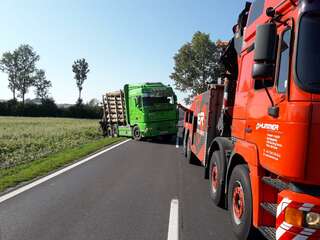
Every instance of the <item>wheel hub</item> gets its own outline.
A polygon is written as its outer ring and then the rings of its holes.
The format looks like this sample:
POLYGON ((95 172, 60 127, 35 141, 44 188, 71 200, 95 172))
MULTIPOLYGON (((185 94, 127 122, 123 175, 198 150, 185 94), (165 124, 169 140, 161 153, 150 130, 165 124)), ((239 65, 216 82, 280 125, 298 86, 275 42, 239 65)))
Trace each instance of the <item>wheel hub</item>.
POLYGON ((213 192, 215 193, 217 191, 218 185, 218 169, 216 165, 217 164, 213 164, 211 170, 211 187, 213 192))
POLYGON ((140 135, 140 133, 138 129, 135 129, 134 134, 134 135, 137 139, 140 135))
POLYGON ((237 224, 239 224, 241 223, 241 219, 243 215, 245 206, 244 201, 244 194, 242 186, 240 182, 237 182, 235 187, 233 191, 233 211, 234 219, 237 224))

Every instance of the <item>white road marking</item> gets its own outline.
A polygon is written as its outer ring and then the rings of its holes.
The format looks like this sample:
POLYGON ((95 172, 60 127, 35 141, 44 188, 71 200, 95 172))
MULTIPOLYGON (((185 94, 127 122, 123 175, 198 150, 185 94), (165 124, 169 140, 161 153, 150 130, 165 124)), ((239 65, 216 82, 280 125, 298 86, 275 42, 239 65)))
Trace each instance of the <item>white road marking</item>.
POLYGON ((130 139, 127 140, 119 143, 99 152, 84 159, 64 168, 60 170, 33 182, 6 194, 0 197, 0 203, 1 203, 20 194, 45 182, 55 177, 72 169, 89 161, 113 149, 118 147, 123 144, 127 143, 130 139))
POLYGON ((178 199, 174 199, 171 201, 170 214, 169 220, 168 235, 167 240, 179 240, 179 201, 178 199))

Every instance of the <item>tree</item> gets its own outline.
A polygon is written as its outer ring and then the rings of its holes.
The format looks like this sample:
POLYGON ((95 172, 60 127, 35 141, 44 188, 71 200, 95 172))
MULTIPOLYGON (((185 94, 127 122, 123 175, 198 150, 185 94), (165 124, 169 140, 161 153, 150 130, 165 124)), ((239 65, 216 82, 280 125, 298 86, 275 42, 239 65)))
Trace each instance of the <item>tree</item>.
POLYGON ((220 77, 224 70, 222 65, 220 62, 220 57, 223 51, 222 45, 217 46, 210 38, 209 34, 207 34, 200 32, 196 32, 193 37, 191 42, 188 42, 182 46, 174 57, 175 64, 174 71, 169 77, 174 80, 176 89, 177 89, 183 92, 190 92, 189 96, 185 99, 186 103, 190 103, 190 98, 207 90, 208 83, 216 83, 218 78, 220 77))
POLYGON ((3 72, 8 74, 9 85, 8 86, 10 90, 11 90, 13 94, 13 99, 15 103, 16 99, 17 81, 17 74, 19 70, 18 67, 18 56, 16 52, 13 53, 9 52, 5 52, 2 56, 1 60, 0 61, 0 70, 3 72))
POLYGON ((76 83, 79 91, 79 95, 77 103, 80 105, 81 105, 82 101, 81 97, 81 93, 83 89, 83 84, 86 79, 87 79, 87 75, 89 72, 89 66, 85 59, 83 58, 84 59, 79 59, 75 61, 72 67, 72 69, 75 74, 74 78, 76 79, 76 83))
POLYGON ((88 102, 88 106, 93 107, 99 106, 100 103, 98 99, 94 98, 92 99, 88 102))
POLYGON ((17 70, 17 90, 19 91, 19 95, 22 99, 23 106, 25 102, 25 95, 28 91, 29 88, 33 85, 34 81, 34 76, 36 68, 36 62, 39 61, 40 57, 39 56, 33 49, 30 45, 22 45, 13 52, 17 55, 18 72, 17 70))
POLYGON ((35 71, 34 81, 35 91, 36 96, 42 100, 42 102, 47 99, 49 98, 49 88, 53 87, 50 80, 47 80, 46 75, 44 70, 40 69, 35 71))

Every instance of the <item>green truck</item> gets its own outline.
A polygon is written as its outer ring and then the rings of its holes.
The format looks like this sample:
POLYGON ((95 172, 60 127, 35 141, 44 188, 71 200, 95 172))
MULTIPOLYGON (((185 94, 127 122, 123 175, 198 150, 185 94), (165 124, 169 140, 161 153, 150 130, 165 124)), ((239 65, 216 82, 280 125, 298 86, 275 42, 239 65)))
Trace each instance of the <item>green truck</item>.
POLYGON ((124 86, 123 90, 106 93, 103 97, 103 117, 100 124, 104 136, 111 137, 115 137, 122 136, 131 137, 136 140, 140 140, 143 138, 152 138, 162 136, 169 138, 177 134, 177 123, 178 119, 177 102, 177 98, 172 88, 172 87, 159 83, 144 83, 142 84, 128 84, 124 86))

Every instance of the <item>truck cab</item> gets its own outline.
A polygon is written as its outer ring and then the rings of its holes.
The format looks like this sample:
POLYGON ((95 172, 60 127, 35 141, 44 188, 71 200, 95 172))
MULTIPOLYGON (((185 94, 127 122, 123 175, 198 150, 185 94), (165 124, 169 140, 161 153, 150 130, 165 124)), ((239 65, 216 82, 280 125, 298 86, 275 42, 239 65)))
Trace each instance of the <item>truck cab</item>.
MULTIPOLYGON (((230 134, 217 134, 206 141, 210 142, 205 149, 205 161, 191 146, 190 150, 196 159, 200 160, 205 168, 205 176, 209 177, 209 194, 215 204, 229 209, 233 229, 238 239, 261 239, 253 236, 257 228, 268 239, 320 239, 320 147, 320 82, 319 78, 320 50, 320 2, 316 0, 256 0, 248 4, 239 16, 237 24, 233 28, 234 36, 221 60, 226 68, 226 78, 225 95, 228 99, 226 105, 221 97, 220 101, 223 105, 220 119, 224 120, 226 114, 230 120, 231 129, 230 134)), ((220 112, 220 108, 215 107, 216 112, 220 112)), ((213 123, 217 129, 220 124, 213 123)))
POLYGON ((177 131, 177 123, 178 119, 177 108, 177 98, 172 88, 161 83, 142 83, 144 84, 125 85, 124 90, 127 107, 127 114, 128 122, 133 129, 133 136, 140 136, 137 138, 146 138, 160 136, 169 136, 176 135, 177 131))
MULTIPOLYGON (((232 116, 232 140, 234 144, 232 155, 228 164, 230 168, 226 171, 231 175, 236 165, 243 160, 248 168, 252 198, 252 222, 268 239, 319 239, 320 219, 319 211, 320 179, 319 170, 320 164, 318 160, 320 153, 318 148, 320 141, 318 136, 320 111, 319 98, 319 82, 317 73, 320 54, 318 45, 320 38, 320 19, 318 15, 320 8, 319 1, 303 1, 255 0, 251 6, 247 22, 243 32, 241 50, 238 54, 238 65, 239 71, 232 116)), ((233 219, 241 219, 241 205, 233 203, 233 219)), ((232 193, 240 199, 244 195, 244 191, 240 194, 232 193)), ((242 186, 236 186, 236 190, 246 188, 242 186)))

